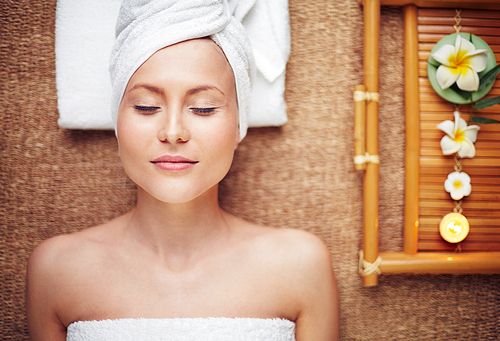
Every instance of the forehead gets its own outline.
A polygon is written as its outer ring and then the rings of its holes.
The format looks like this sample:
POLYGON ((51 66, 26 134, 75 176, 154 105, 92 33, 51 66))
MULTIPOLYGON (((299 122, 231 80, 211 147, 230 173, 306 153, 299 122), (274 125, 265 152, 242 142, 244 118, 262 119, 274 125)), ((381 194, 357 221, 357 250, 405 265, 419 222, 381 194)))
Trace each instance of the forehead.
POLYGON ((195 39, 186 41, 163 48, 154 53, 151 57, 137 69, 130 81, 136 78, 141 78, 158 79, 162 76, 169 77, 181 77, 187 81, 192 80, 197 80, 209 79, 213 81, 218 81, 230 82, 234 85, 234 75, 231 67, 221 48, 213 41, 207 38, 195 39))

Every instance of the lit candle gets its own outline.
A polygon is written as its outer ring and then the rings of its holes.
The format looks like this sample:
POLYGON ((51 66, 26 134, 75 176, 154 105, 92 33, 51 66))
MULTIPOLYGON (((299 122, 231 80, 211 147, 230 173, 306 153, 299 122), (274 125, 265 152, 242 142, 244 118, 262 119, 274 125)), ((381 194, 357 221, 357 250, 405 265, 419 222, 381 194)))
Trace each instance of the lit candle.
POLYGON ((441 219, 440 228, 440 233, 443 239, 450 243, 458 243, 464 240, 467 236, 469 232, 469 225, 468 221, 465 216, 459 213, 449 213, 441 219))

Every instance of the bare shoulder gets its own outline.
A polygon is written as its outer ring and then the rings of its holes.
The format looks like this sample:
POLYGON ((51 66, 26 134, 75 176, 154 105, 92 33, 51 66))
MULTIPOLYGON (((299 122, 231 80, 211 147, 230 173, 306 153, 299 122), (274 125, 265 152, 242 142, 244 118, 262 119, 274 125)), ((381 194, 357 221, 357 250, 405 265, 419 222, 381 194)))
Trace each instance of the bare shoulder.
POLYGON ((290 228, 277 228, 264 226, 250 223, 246 223, 248 228, 251 232, 253 238, 246 238, 253 244, 252 248, 257 251, 263 257, 279 262, 281 266, 289 265, 292 271, 296 271, 298 276, 305 274, 309 274, 311 271, 331 269, 331 259, 329 250, 323 241, 317 236, 309 232, 303 230, 290 228))
POLYGON ((254 225, 255 237, 250 239, 254 256, 262 265, 259 269, 266 282, 279 289, 275 296, 286 296, 286 307, 293 307, 293 314, 296 325, 296 340, 337 340, 339 331, 339 314, 338 291, 332 265, 330 252, 324 242, 316 235, 299 229, 281 228, 271 228, 254 225))
POLYGON ((81 270, 91 268, 92 260, 99 248, 98 244, 93 241, 94 235, 99 233, 100 228, 92 229, 87 232, 81 232, 53 237, 46 240, 36 247, 32 253, 28 262, 26 290, 26 309, 29 329, 32 340, 65 340, 67 323, 65 319, 69 300, 76 296, 74 290, 78 281, 89 274, 81 270))
POLYGON ((63 274, 72 274, 70 270, 83 264, 80 263, 89 261, 89 255, 92 259, 92 253, 98 248, 97 235, 102 233, 98 231, 106 228, 103 226, 93 228, 70 234, 59 235, 48 239, 39 244, 31 254, 28 265, 28 274, 33 274, 46 277, 55 276, 60 279, 63 274))

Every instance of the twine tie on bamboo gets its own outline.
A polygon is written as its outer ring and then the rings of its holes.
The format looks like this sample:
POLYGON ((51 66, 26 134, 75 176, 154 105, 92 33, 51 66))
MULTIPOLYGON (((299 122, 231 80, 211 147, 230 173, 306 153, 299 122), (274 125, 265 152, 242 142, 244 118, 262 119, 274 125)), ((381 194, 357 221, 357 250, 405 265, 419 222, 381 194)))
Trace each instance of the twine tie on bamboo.
POLYGON ((453 19, 455 20, 455 25, 453 25, 454 30, 455 28, 456 33, 459 33, 462 27, 460 24, 461 22, 461 18, 460 13, 461 15, 461 9, 456 9, 456 15, 453 19))
POLYGON ((354 95, 353 97, 355 102, 370 101, 375 102, 379 102, 379 94, 380 93, 376 92, 355 91, 354 90, 354 95))
POLYGON ((379 275, 382 273, 379 267, 382 261, 382 259, 379 255, 376 260, 372 263, 369 262, 364 259, 364 255, 363 250, 359 250, 359 274, 363 277, 365 277, 375 273, 379 275))
POLYGON ((380 160, 379 155, 371 155, 367 152, 363 155, 355 155, 354 158, 354 164, 358 165, 367 163, 378 164, 380 163, 380 160))

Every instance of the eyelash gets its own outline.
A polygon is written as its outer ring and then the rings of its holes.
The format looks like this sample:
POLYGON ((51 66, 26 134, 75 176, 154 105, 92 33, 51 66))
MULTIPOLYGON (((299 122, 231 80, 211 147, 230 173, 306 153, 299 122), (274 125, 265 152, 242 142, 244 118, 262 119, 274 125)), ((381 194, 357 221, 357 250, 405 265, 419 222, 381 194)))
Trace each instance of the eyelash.
POLYGON ((150 106, 144 106, 136 105, 135 104, 134 109, 139 111, 148 113, 152 113, 160 109, 160 107, 150 106))
POLYGON ((212 113, 217 109, 216 107, 212 107, 206 108, 202 107, 204 108, 191 108, 191 110, 197 114, 203 115, 207 115, 212 113))
MULTIPOLYGON (((134 105, 134 109, 144 113, 153 113, 159 110, 160 108, 161 107, 152 106, 148 106, 134 105)), ((208 115, 213 113, 217 108, 216 107, 212 107, 204 108, 206 107, 203 107, 199 108, 191 108, 192 111, 197 114, 202 115, 208 115)))

